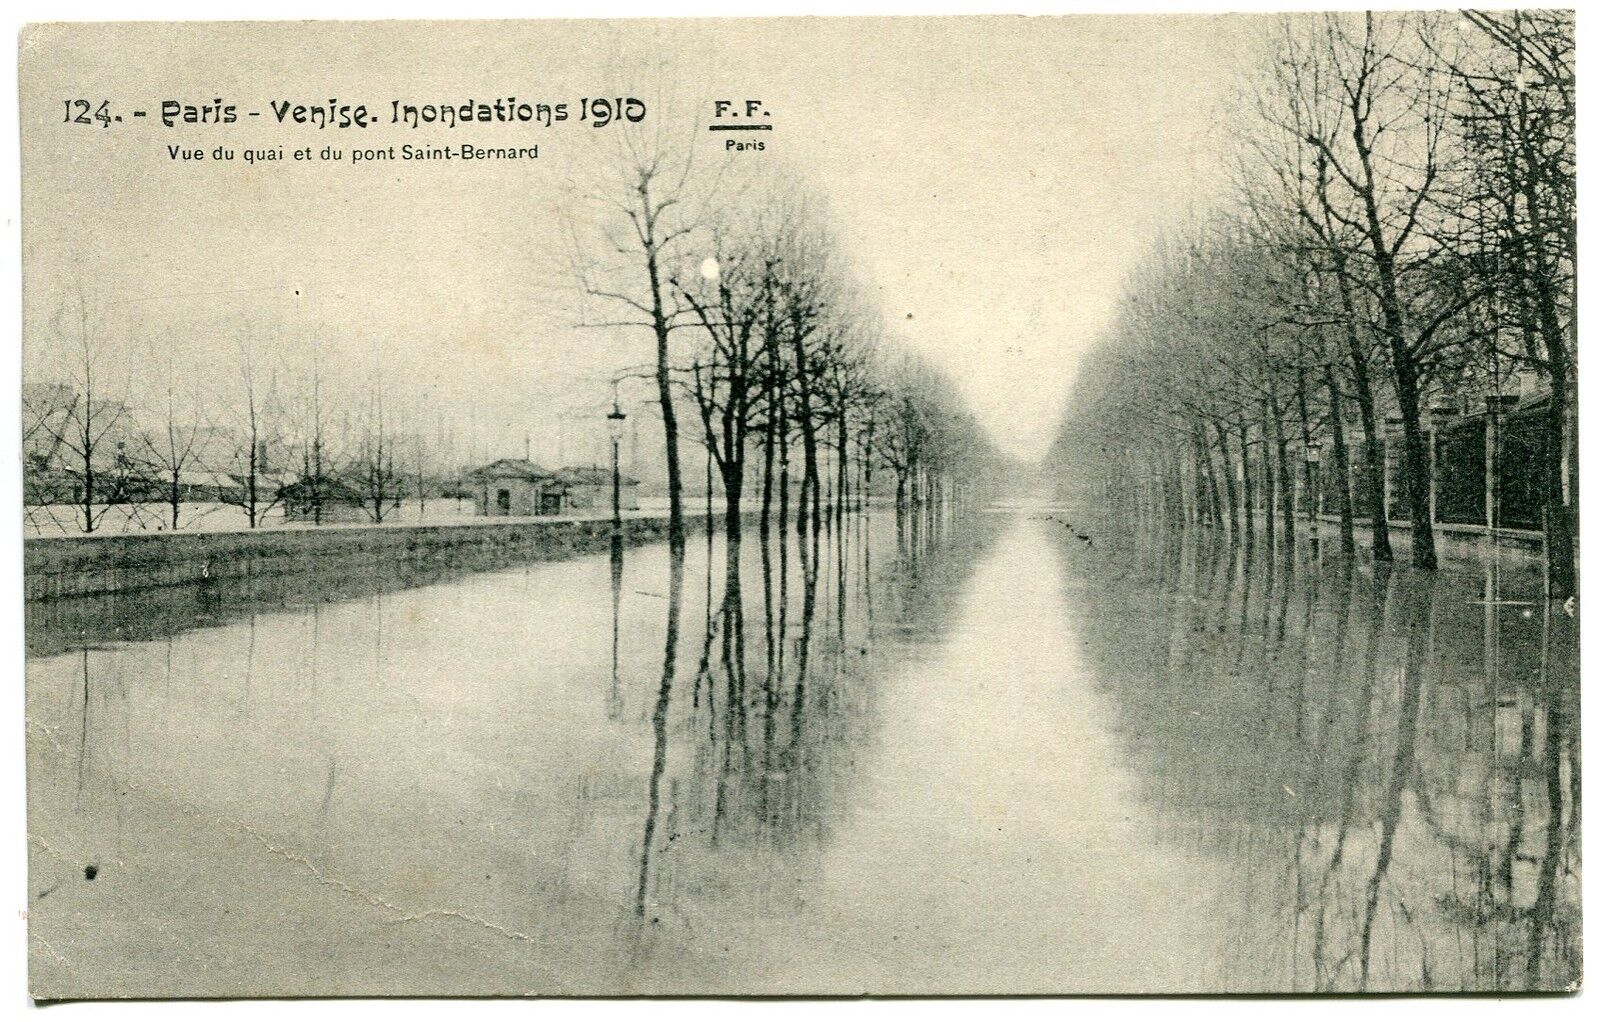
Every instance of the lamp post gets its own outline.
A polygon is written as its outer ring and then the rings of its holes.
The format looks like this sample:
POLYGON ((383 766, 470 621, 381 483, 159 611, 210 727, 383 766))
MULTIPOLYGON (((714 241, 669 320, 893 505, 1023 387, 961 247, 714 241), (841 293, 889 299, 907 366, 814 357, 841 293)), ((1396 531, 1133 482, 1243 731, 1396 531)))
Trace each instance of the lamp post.
POLYGON ((620 408, 614 384, 613 391, 613 409, 607 415, 607 425, 611 443, 612 467, 612 498, 614 535, 621 536, 620 467, 619 447, 623 432, 626 416, 620 408))
MULTIPOLYGON (((620 603, 623 574, 623 541, 620 529, 620 512, 614 510, 614 531, 611 539, 610 574, 612 611, 611 685, 607 701, 607 717, 611 720, 620 720, 622 711, 622 699, 620 687, 620 603)), ((613 442, 614 458, 616 442, 614 438, 613 442)), ((614 468, 614 481, 617 472, 614 468)))
POLYGON ((1319 522, 1320 516, 1319 493, 1320 474, 1319 470, 1321 450, 1321 443, 1314 441, 1306 444, 1305 455, 1308 471, 1308 497, 1310 505, 1310 533, 1313 557, 1317 556, 1319 545, 1319 522))

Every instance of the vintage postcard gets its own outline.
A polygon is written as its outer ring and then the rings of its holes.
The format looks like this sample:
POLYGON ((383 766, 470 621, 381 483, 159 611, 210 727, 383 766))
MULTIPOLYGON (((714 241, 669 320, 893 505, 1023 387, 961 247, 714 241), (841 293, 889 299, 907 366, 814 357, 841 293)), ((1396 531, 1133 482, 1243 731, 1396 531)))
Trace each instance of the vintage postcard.
POLYGON ((22 477, 30 991, 39 999, 387 995, 965 995, 1574 991, 1582 984, 1574 20, 1568 11, 1527 10, 1160 16, 36 24, 19 35, 23 223, 22 477))

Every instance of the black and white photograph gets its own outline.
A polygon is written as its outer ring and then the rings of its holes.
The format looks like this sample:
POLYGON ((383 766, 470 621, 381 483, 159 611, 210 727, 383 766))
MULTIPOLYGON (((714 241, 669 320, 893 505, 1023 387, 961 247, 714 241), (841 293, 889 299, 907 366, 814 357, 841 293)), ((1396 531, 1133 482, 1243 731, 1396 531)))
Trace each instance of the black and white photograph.
POLYGON ((1575 994, 1582 984, 1576 37, 1573 12, 1535 8, 1108 14, 977 16, 44 22, 20 30, 20 436, 11 456, 20 554, 14 773, 26 769, 26 876, 11 876, 34 1001, 349 997, 808 998, 1080 995, 1575 994))

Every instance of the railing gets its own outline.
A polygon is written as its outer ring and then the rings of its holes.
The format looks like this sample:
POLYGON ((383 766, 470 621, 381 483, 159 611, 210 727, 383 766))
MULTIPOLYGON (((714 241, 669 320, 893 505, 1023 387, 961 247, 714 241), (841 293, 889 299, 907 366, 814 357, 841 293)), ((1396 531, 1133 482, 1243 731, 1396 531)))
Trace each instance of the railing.
MULTIPOLYGON (((1562 451, 1550 451, 1545 426, 1548 397, 1525 406, 1513 407, 1503 398, 1497 408, 1459 417, 1436 410, 1431 429, 1422 434, 1431 486, 1433 524, 1465 534, 1487 530, 1536 534, 1544 528, 1544 481, 1553 459, 1561 459, 1562 451)), ((1402 527, 1410 521, 1406 466, 1401 450, 1398 421, 1391 421, 1387 437, 1374 440, 1379 448, 1385 506, 1390 522, 1402 527)), ((1371 503, 1366 469, 1366 440, 1352 439, 1348 452, 1352 507, 1357 519, 1365 518, 1371 503)), ((1337 512, 1336 468, 1325 459, 1318 467, 1318 510, 1323 517, 1337 512)), ((1297 506, 1305 508, 1303 486, 1300 479, 1297 506)))

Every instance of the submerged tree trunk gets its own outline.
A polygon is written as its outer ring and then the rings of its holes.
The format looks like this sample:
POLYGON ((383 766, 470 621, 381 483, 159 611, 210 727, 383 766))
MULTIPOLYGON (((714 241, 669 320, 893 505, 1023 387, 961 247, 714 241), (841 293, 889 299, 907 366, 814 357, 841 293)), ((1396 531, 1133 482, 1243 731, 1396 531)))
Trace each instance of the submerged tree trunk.
POLYGON ((1250 469, 1250 460, 1248 436, 1249 428, 1248 420, 1244 419, 1241 423, 1239 434, 1240 448, 1240 466, 1244 519, 1244 530, 1248 541, 1253 541, 1255 522, 1255 481, 1250 469))
POLYGON ((1203 426, 1196 431, 1197 452, 1204 467, 1209 524, 1215 528, 1222 528, 1223 522, 1221 493, 1217 481, 1211 445, 1207 442, 1203 426))
POLYGON ((1262 439, 1260 444, 1263 486, 1263 508, 1265 512, 1265 531, 1269 543, 1276 542, 1277 535, 1276 522, 1276 488, 1278 484, 1273 466, 1272 453, 1273 442, 1269 416, 1266 412, 1266 405, 1263 401, 1262 439))
MULTIPOLYGON (((1564 360, 1551 359, 1558 372, 1553 375, 1552 390, 1544 426, 1546 454, 1542 483, 1545 512, 1545 545, 1548 570, 1548 590, 1551 598, 1564 599, 1577 594, 1576 565, 1572 521, 1572 504, 1567 495, 1564 476, 1566 471, 1564 453, 1568 450, 1567 435, 1569 420, 1564 360)), ((1569 448, 1576 454, 1576 442, 1569 448)))
MULTIPOLYGON (((678 424, 673 401, 669 343, 671 329, 663 297, 663 285, 653 241, 647 252, 647 268, 652 301, 652 325, 656 341, 656 360, 655 377, 666 451, 666 463, 669 503, 669 547, 680 551, 686 543, 682 493, 682 481, 678 445, 678 424)), ((645 202, 648 209, 649 200, 646 192, 645 202)))
POLYGON ((1344 424, 1341 394, 1331 366, 1324 366, 1325 385, 1329 396, 1329 417, 1332 428, 1334 481, 1337 491, 1336 499, 1340 522, 1340 540, 1341 552, 1348 557, 1354 555, 1355 549, 1348 449, 1344 424))
POLYGON ((1423 439, 1420 418, 1420 395, 1419 384, 1408 351, 1403 359, 1395 357, 1405 347, 1403 343, 1395 342, 1391 353, 1394 366, 1396 397, 1402 421, 1407 496, 1411 522, 1412 565, 1424 569, 1435 569, 1437 565, 1429 502, 1429 471, 1427 446, 1423 439))
POLYGON ((774 484, 775 458, 773 427, 769 424, 762 442, 763 450, 761 507, 759 517, 759 532, 764 542, 770 533, 770 518, 774 484))
POLYGON ((848 494, 848 434, 846 417, 841 410, 837 428, 838 440, 838 451, 837 478, 835 490, 835 517, 842 527, 848 494))
POLYGON ((873 495, 872 489, 873 477, 873 443, 875 428, 875 420, 869 416, 865 435, 862 468, 862 488, 860 493, 861 509, 865 512, 870 512, 873 495))
POLYGON ((1288 469, 1288 441, 1285 433, 1281 410, 1274 395, 1269 401, 1269 410, 1273 432, 1273 444, 1276 458, 1275 471, 1278 486, 1279 514, 1283 540, 1292 558, 1295 547, 1296 538, 1293 476, 1288 469))
POLYGON ((1301 430, 1302 449, 1302 478, 1309 517, 1314 520, 1320 515, 1317 487, 1314 478, 1316 469, 1308 455, 1313 442, 1304 367, 1297 364, 1295 397, 1301 430))
POLYGON ((726 542, 730 552, 740 542, 742 535, 742 498, 744 479, 744 466, 742 460, 728 466, 722 472, 725 495, 725 524, 726 542))
POLYGON ((1220 423, 1213 423, 1218 448, 1221 459, 1223 476, 1226 489, 1229 534, 1236 540, 1239 534, 1240 522, 1238 503, 1238 494, 1233 472, 1231 452, 1228 444, 1226 428, 1220 423))

